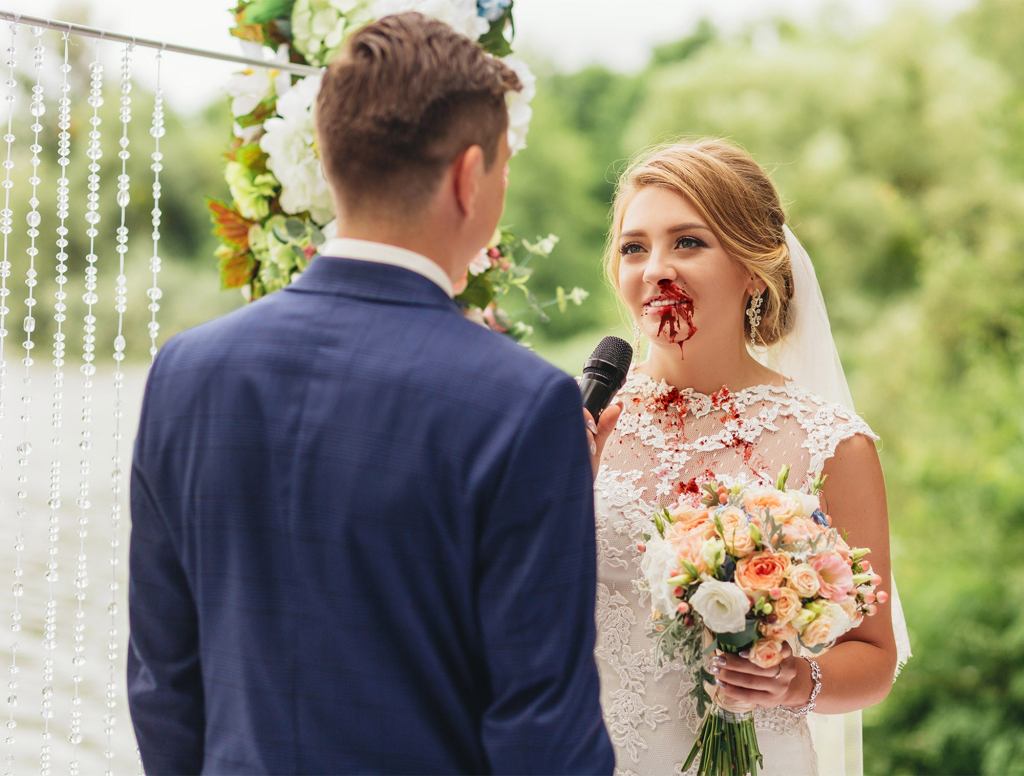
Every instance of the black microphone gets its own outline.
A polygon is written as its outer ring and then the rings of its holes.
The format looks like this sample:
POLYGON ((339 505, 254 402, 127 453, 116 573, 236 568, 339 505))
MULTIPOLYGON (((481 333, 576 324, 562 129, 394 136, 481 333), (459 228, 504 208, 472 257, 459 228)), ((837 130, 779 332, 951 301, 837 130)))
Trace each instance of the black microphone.
POLYGON ((625 382, 633 355, 633 348, 629 343, 619 337, 609 336, 601 340, 585 364, 582 377, 579 383, 584 405, 596 422, 625 382))

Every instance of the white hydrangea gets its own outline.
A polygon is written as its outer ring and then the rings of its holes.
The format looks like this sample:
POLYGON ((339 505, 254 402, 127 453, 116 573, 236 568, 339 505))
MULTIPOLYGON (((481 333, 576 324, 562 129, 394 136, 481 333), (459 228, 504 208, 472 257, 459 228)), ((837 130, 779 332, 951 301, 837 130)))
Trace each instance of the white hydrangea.
POLYGON ((476 0, 374 0, 371 7, 372 15, 377 18, 392 14, 414 11, 439 19, 457 31, 473 40, 477 40, 489 30, 490 25, 488 21, 479 15, 476 0))
POLYGON ((340 48, 347 34, 372 20, 373 15, 369 8, 367 0, 298 0, 293 7, 291 21, 294 47, 313 65, 323 65, 330 61, 340 48))
POLYGON ((508 142, 511 152, 514 154, 526 148, 526 138, 532 115, 531 103, 536 93, 536 78, 526 63, 514 56, 505 57, 502 61, 516 73, 523 86, 522 90, 518 92, 512 91, 506 93, 506 102, 509 113, 508 142))
POLYGON ((269 155, 268 166, 282 185, 280 201, 285 213, 296 214, 309 211, 316 223, 324 223, 333 216, 333 206, 328 185, 322 173, 315 145, 314 105, 322 76, 314 75, 297 82, 277 104, 277 116, 267 120, 264 125, 265 133, 260 140, 260 146, 269 155))

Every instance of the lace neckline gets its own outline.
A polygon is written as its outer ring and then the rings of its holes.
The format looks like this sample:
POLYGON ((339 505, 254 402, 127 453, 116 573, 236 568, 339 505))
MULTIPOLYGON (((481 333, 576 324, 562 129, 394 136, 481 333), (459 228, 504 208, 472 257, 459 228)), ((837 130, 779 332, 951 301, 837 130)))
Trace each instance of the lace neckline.
POLYGON ((788 378, 780 385, 761 383, 735 390, 723 385, 721 389, 712 394, 705 394, 691 387, 677 388, 669 384, 663 379, 656 379, 634 365, 630 369, 623 391, 634 390, 643 388, 646 392, 650 392, 654 397, 663 396, 674 391, 681 397, 688 399, 695 399, 703 403, 711 403, 724 389, 734 400, 751 393, 762 394, 775 392, 789 396, 797 386, 795 382, 788 378))

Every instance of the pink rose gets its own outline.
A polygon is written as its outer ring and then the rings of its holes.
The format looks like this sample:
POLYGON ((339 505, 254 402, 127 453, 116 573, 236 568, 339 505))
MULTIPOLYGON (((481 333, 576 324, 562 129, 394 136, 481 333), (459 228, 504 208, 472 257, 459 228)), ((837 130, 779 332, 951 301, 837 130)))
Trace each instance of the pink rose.
POLYGON ((837 552, 827 552, 811 558, 810 565, 814 568, 818 575, 820 587, 820 595, 832 601, 839 602, 851 594, 854 587, 852 571, 847 561, 837 552))

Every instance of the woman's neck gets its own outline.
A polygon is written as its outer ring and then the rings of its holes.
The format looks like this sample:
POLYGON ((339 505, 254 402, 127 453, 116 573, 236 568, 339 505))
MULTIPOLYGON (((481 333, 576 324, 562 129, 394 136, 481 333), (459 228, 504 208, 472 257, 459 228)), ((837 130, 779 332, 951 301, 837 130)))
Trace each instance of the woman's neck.
POLYGON ((670 385, 679 388, 690 388, 700 393, 711 394, 725 386, 734 391, 754 385, 765 384, 781 385, 785 382, 782 376, 762 365, 751 356, 742 340, 730 338, 730 342, 739 345, 730 347, 706 341, 699 343, 695 340, 685 343, 680 354, 680 347, 652 344, 648 358, 638 368, 656 380, 663 380, 670 385))

